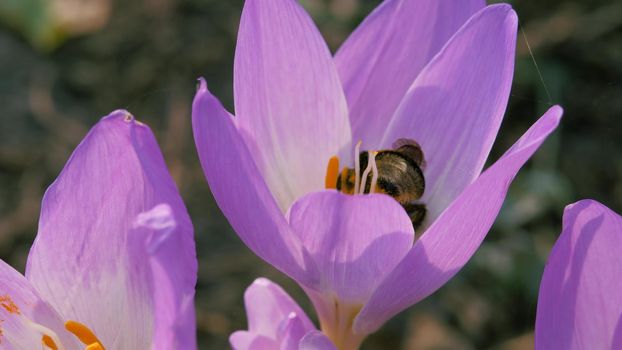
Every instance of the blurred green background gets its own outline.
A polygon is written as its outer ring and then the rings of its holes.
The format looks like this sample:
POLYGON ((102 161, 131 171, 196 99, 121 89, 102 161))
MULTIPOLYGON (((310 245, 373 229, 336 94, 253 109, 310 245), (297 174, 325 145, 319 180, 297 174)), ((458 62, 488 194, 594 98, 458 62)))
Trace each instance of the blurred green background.
MULTIPOLYGON (((296 285, 249 252, 233 232, 215 204, 199 166, 191 135, 190 108, 197 77, 205 76, 213 92, 232 110, 232 66, 237 28, 243 1, 239 0, 1 0, 0 11, 0 257, 22 271, 35 233, 42 194, 63 166, 73 148, 100 117, 117 108, 125 108, 153 128, 194 221, 200 267, 196 301, 200 349, 225 349, 230 332, 247 327, 241 298, 244 290, 257 276, 266 276, 280 283, 313 315, 307 299, 296 285)), ((587 0, 512 0, 520 20, 515 79, 508 110, 490 159, 497 159, 552 103, 560 103, 566 110, 561 126, 516 178, 498 221, 477 254, 458 276, 431 297, 398 316, 366 341, 363 349, 531 349, 538 288, 545 259, 560 230, 563 206, 582 198, 594 198, 622 213, 622 129, 618 118, 622 113, 622 2, 587 0), (527 48, 526 36, 543 77, 542 82, 527 48)), ((334 51, 379 0, 304 0, 305 5, 334 51)))

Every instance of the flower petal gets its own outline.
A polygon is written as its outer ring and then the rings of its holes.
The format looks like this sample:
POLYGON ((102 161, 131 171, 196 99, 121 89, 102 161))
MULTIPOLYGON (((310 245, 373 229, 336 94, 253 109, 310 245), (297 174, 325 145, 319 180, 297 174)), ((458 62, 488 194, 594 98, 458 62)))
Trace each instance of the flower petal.
POLYGON ((306 334, 300 341, 299 350, 337 350, 333 343, 322 333, 318 331, 313 331, 306 334))
POLYGON ((423 69, 400 105, 385 134, 382 145, 386 148, 399 138, 414 139, 421 145, 427 162, 427 167, 424 172, 426 179, 426 188, 423 199, 427 206, 428 212, 424 225, 428 226, 480 173, 496 136, 506 108, 512 81, 517 24, 517 16, 508 4, 490 5, 474 15, 449 41, 437 56, 423 69))
POLYGON ((292 312, 299 319, 303 328, 308 331, 315 328, 304 312, 292 298, 278 285, 265 278, 258 278, 247 289, 244 295, 245 305, 247 314, 249 331, 258 334, 266 336, 273 339, 277 339, 279 335, 279 327, 280 323, 287 320, 292 312))
POLYGON ((259 335, 246 331, 236 331, 230 336, 229 340, 231 345, 234 350, 272 350, 277 349, 279 345, 278 341, 259 335))
MULTIPOLYGON (((89 133, 76 149, 60 175, 47 191, 43 200, 38 234, 28 258, 27 277, 45 299, 54 305, 64 319, 77 321, 91 328, 105 346, 115 348, 140 349, 151 348, 154 339, 161 339, 154 332, 165 331, 160 327, 164 323, 173 328, 175 321, 185 325, 194 320, 193 309, 180 310, 179 305, 192 296, 196 275, 196 263, 191 224, 184 206, 165 165, 155 140, 147 126, 134 120, 127 111, 116 111, 101 120, 89 133), (165 268, 176 283, 170 291, 154 294, 154 283, 160 282, 157 275, 154 279, 148 253, 140 236, 145 230, 135 230, 136 216, 161 203, 168 203, 178 226, 170 234, 167 244, 158 248, 157 256, 176 256, 165 268), (183 300, 161 299, 166 294, 183 300)), ((185 337, 194 336, 194 321, 187 330, 171 331, 180 343, 188 344, 185 337)))
POLYGON ((553 106, 495 163, 488 169, 449 206, 415 244, 413 248, 388 277, 383 280, 367 305, 363 308, 355 321, 354 328, 356 333, 367 334, 374 331, 395 314, 425 298, 443 285, 463 267, 479 246, 492 225, 501 207, 510 184, 521 167, 538 148, 546 138, 557 127, 563 110, 558 106, 553 106))
POLYGON ((64 328, 64 322, 54 308, 41 298, 39 294, 26 278, 0 259, 0 348, 5 349, 37 349, 42 347, 42 338, 44 334, 54 337, 66 347, 73 348, 78 345, 76 341, 64 328), (43 333, 46 328, 49 332, 43 333))
MULTIPOLYGON (((316 329, 312 327, 310 328, 304 326, 303 321, 295 312, 291 312, 288 316, 285 321, 281 324, 280 339, 280 350, 299 350, 299 343, 304 336, 308 332, 316 329)), ((306 315, 303 316, 306 318, 306 315)))
POLYGON ((365 195, 347 195, 334 191, 323 191, 310 194, 297 201, 291 208, 289 215, 290 224, 319 268, 320 280, 318 287, 308 286, 310 288, 333 295, 341 302, 352 304, 362 304, 369 298, 382 277, 389 273, 393 268, 410 249, 414 239, 414 234, 412 224, 402 207, 391 197, 379 194, 365 195))
POLYGON ((389 0, 384 2, 374 10, 350 36, 335 55, 335 61, 347 98, 354 140, 363 140, 363 144, 372 149, 379 149, 382 136, 399 103, 421 70, 470 16, 485 5, 484 0, 465 0, 457 1, 435 0, 389 0))
POLYGON ((301 245, 290 229, 284 217, 271 194, 255 164, 248 148, 235 125, 235 120, 209 92, 205 83, 202 79, 193 104, 193 127, 195 142, 203 169, 213 195, 218 205, 235 231, 248 247, 260 257, 300 283, 309 283, 313 278, 311 271, 304 271, 301 245))
POLYGON ((255 150, 257 164, 284 213, 294 200, 306 193, 323 188, 326 166, 329 158, 348 146, 351 138, 346 102, 331 55, 323 39, 308 14, 293 0, 275 0, 271 1, 247 0, 242 14, 235 57, 234 76, 235 110, 241 126, 248 134, 249 147, 255 150))
POLYGON ((297 349, 298 342, 306 333, 316 329, 304 312, 288 294, 278 285, 265 278, 258 278, 246 290, 244 298, 248 321, 248 331, 237 331, 230 336, 230 343, 235 350, 250 349, 297 349))
MULTIPOLYGON (((1 326, 3 332, 0 338, 0 347, 4 350, 45 349, 42 342, 43 332, 33 328, 29 325, 26 319, 19 317, 8 318, 8 321, 3 321, 1 326)), ((0 311, 0 316, 5 317, 4 313, 0 311)), ((57 342, 53 340, 55 346, 57 342)))
POLYGON ((601 204, 590 200, 583 200, 567 207, 564 213, 563 230, 549 257, 544 272, 540 289, 536 322, 535 349, 622 349, 622 298, 620 294, 622 283, 620 276, 622 269, 622 256, 619 251, 622 246, 622 217, 601 204))
MULTIPOLYGON (((186 213, 180 198, 171 192, 170 200, 178 199, 177 207, 184 210, 176 212, 169 204, 159 204, 149 211, 139 214, 134 224, 136 230, 132 233, 134 237, 139 237, 138 244, 142 245, 149 257, 153 279, 153 290, 156 315, 155 333, 152 350, 183 349, 196 349, 196 328, 194 306, 194 296, 197 274, 197 264, 193 236, 193 228, 189 218, 186 213), (174 218, 179 216, 180 220, 174 218)), ((170 187, 173 181, 164 177, 153 177, 153 183, 157 189, 163 190, 168 187, 172 191, 176 189, 170 187)), ((155 153, 151 158, 145 157, 146 161, 153 159, 159 159, 155 153)), ((157 145, 153 144, 150 150, 157 150, 157 145)), ((158 165, 154 167, 165 168, 164 164, 158 165)), ((148 175, 158 174, 155 172, 147 172, 148 175)))

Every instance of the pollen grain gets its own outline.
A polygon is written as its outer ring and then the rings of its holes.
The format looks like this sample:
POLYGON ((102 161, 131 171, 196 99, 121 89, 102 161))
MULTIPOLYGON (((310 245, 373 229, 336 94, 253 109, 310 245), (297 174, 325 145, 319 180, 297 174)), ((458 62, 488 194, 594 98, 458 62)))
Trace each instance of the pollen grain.
POLYGON ((9 295, 3 295, 5 296, 0 296, 0 306, 2 306, 8 313, 12 314, 21 315, 20 311, 18 307, 14 302, 9 295))

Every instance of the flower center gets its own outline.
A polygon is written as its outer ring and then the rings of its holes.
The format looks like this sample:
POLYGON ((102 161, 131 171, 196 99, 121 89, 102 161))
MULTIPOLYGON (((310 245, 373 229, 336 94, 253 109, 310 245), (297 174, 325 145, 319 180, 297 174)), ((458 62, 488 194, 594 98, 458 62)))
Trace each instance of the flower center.
POLYGON ((367 151, 364 155, 360 153, 361 141, 355 145, 355 167, 352 169, 345 167, 341 173, 339 171, 339 157, 334 156, 329 159, 325 181, 325 187, 328 189, 335 189, 348 194, 362 194, 375 192, 379 174, 375 159, 378 152, 374 151, 367 151), (361 158, 364 158, 366 167, 361 175, 361 158), (370 181, 369 188, 367 186, 367 182, 371 172, 372 173, 370 181))
MULTIPOLYGON (((94 334, 92 330, 85 325, 76 321, 70 320, 65 323, 65 328, 71 333, 77 337, 82 343, 86 345, 85 350, 105 350, 104 346, 94 334)), ((55 340, 50 336, 45 333, 42 337, 42 343, 48 348, 52 350, 60 350, 55 340)))
POLYGON ((392 197, 401 204, 409 216, 415 229, 422 223, 426 213, 425 205, 419 202, 425 190, 425 181, 423 173, 425 161, 422 149, 416 141, 405 139, 399 139, 394 144, 392 149, 372 151, 360 151, 362 142, 360 141, 356 144, 354 152, 354 169, 346 167, 339 171, 339 159, 336 155, 329 159, 325 179, 325 188, 330 189, 335 189, 343 193, 353 195, 371 193, 383 193, 392 197))
POLYGON ((336 296, 328 294, 316 294, 315 301, 319 319, 322 332, 331 340, 337 349, 342 350, 348 350, 359 349, 360 345, 368 334, 355 334, 353 330, 354 321, 364 305, 356 303, 344 303, 338 300, 336 296))
MULTIPOLYGON (((24 326, 42 334, 41 343, 47 348, 53 350, 65 350, 56 334, 51 330, 42 325, 34 322, 24 315, 22 313, 20 309, 9 295, 0 295, 0 305, 8 314, 19 318, 24 326)), ((85 350, 105 350, 104 346, 89 328, 85 325, 76 321, 70 320, 65 323, 65 328, 79 339, 82 343, 86 345, 85 350)), ((0 344, 2 341, 3 330, 0 329, 0 344)))

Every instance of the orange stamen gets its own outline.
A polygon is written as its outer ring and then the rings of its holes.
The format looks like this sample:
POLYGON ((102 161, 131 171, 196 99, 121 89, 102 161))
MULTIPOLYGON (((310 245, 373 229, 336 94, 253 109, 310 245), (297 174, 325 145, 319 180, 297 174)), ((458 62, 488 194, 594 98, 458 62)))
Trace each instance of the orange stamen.
POLYGON ((42 343, 50 349, 53 350, 58 350, 58 348, 56 344, 53 339, 49 336, 47 335, 43 335, 42 339, 42 343))
POLYGON ((336 156, 332 156, 329 160, 327 167, 325 182, 325 189, 336 189, 338 175, 339 173, 339 158, 336 156))
POLYGON ((70 332, 76 336, 83 344, 88 345, 86 349, 89 350, 105 350, 105 349, 99 340, 89 328, 85 325, 81 323, 74 321, 70 320, 65 323, 65 328, 70 332))

